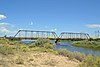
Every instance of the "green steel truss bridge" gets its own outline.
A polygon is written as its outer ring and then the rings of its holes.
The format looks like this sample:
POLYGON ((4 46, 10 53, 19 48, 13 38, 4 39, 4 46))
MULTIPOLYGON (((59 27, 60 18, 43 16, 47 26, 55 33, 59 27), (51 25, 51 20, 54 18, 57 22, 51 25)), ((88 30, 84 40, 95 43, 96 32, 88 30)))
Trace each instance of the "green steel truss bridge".
POLYGON ((45 39, 58 40, 83 40, 90 39, 90 38, 89 34, 85 33, 75 33, 67 32, 63 32, 58 36, 55 32, 47 31, 40 31, 26 30, 20 30, 12 37, 6 37, 9 39, 21 40, 24 39, 37 39, 41 38, 45 39))

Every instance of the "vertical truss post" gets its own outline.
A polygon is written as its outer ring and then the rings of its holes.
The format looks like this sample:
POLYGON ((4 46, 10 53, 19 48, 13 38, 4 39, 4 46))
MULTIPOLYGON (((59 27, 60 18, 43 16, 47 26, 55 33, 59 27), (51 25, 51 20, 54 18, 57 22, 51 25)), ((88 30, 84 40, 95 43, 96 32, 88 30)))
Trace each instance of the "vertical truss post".
POLYGON ((39 37, 41 36, 39 34, 42 32, 38 32, 38 38, 39 37))
POLYGON ((33 31, 31 31, 31 37, 33 37, 33 31))
POLYGON ((74 38, 74 33, 71 34, 73 35, 72 37, 74 40, 75 36, 74 38))
POLYGON ((76 38, 76 34, 74 32, 74 38, 76 38))
POLYGON ((39 38, 39 32, 37 32, 37 38, 39 38))
POLYGON ((67 32, 65 35, 65 38, 67 38, 67 32))
POLYGON ((43 37, 43 32, 41 32, 41 37, 43 37))
POLYGON ((72 33, 71 32, 72 36, 71 38, 73 39, 74 38, 74 34, 72 33))
POLYGON ((25 31, 25 38, 27 38, 27 32, 29 31, 25 30, 24 33, 25 31))
POLYGON ((19 37, 20 39, 21 35, 20 33, 22 32, 19 32, 19 37))
POLYGON ((76 33, 76 38, 78 38, 78 33, 76 33))
POLYGON ((71 33, 69 33, 70 35, 70 40, 71 38, 71 33))
POLYGON ((80 33, 80 39, 82 39, 82 33, 80 33))
POLYGON ((52 38, 55 38, 55 35, 53 31, 52 34, 52 38))
POLYGON ((67 38, 69 38, 70 37, 68 32, 67 34, 67 38))
POLYGON ((37 31, 36 34, 36 39, 38 35, 37 36, 37 31))
POLYGON ((45 32, 45 38, 47 38, 47 36, 48 32, 45 32))
POLYGON ((48 34, 49 39, 50 37, 51 39, 50 35, 50 31, 48 34))

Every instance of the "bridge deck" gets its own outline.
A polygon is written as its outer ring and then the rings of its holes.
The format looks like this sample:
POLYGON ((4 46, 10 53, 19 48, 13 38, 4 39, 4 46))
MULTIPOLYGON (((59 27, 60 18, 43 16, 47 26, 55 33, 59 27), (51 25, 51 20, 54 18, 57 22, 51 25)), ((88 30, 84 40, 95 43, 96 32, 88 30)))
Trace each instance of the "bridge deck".
POLYGON ((57 40, 76 40, 74 41, 82 40, 86 40, 88 39, 80 38, 52 38, 44 37, 46 38, 42 37, 14 37, 16 38, 12 37, 6 37, 9 39, 17 40, 28 39, 35 40, 41 38, 42 39, 46 39, 55 40, 59 39, 57 40))

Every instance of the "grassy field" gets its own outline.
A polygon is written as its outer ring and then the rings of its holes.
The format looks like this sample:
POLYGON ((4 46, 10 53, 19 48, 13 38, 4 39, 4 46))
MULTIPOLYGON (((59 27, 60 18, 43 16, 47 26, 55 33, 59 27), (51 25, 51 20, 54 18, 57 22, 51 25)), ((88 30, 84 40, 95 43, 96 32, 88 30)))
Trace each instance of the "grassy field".
POLYGON ((79 41, 77 42, 73 42, 73 44, 71 45, 78 47, 88 48, 91 49, 100 50, 100 41, 79 41))
POLYGON ((38 39, 36 42, 29 45, 26 45, 20 42, 16 41, 10 41, 6 39, 2 38, 0 40, 0 67, 56 67, 54 66, 59 67, 99 67, 100 65, 100 57, 98 56, 94 56, 90 55, 86 56, 85 54, 82 54, 78 52, 74 52, 74 53, 69 51, 65 49, 56 50, 54 49, 54 45, 49 41, 51 40, 43 39, 38 39))

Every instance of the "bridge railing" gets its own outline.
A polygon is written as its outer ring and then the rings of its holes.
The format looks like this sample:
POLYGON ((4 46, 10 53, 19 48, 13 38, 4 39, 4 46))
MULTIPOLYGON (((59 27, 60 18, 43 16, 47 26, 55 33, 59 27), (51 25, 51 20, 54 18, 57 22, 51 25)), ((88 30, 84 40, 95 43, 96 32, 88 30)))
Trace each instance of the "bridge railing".
POLYGON ((58 37, 56 33, 55 32, 45 31, 38 31, 26 30, 19 30, 15 35, 14 37, 27 38, 57 38, 58 37))
POLYGON ((59 36, 59 38, 55 32, 47 31, 40 31, 26 30, 20 30, 15 34, 14 38, 19 38, 24 39, 25 38, 30 39, 34 38, 32 39, 37 38, 42 38, 55 39, 90 39, 90 38, 89 34, 85 33, 78 33, 66 32, 62 32, 59 36))
POLYGON ((76 33, 66 32, 62 32, 59 36, 59 38, 64 39, 89 39, 90 38, 89 34, 85 33, 76 33))

